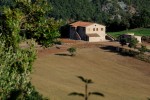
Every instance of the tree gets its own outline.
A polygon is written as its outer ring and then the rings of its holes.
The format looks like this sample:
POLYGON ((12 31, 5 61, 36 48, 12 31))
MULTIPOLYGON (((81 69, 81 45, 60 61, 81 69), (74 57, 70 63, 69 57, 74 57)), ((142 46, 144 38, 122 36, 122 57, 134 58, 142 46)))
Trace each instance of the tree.
POLYGON ((138 40, 136 38, 132 37, 131 38, 129 42, 129 45, 127 45, 131 48, 136 48, 136 46, 138 42, 138 40))
POLYGON ((75 56, 76 50, 76 48, 74 47, 70 47, 72 48, 68 48, 67 51, 72 55, 70 56, 75 56))
POLYGON ((85 99, 86 100, 90 99, 89 98, 89 96, 94 95, 105 97, 103 96, 105 95, 99 92, 89 92, 88 89, 88 85, 93 83, 94 82, 90 79, 86 79, 81 76, 77 76, 83 83, 84 81, 85 87, 85 93, 81 93, 75 92, 70 93, 69 95, 78 96, 84 97, 85 99))
POLYGON ((22 36, 30 39, 33 38, 40 44, 46 47, 47 47, 53 44, 60 35, 58 30, 60 26, 61 22, 62 21, 55 21, 54 18, 52 18, 48 17, 49 14, 52 8, 51 7, 46 0, 15 0, 15 2, 14 6, 9 6, 5 7, 5 5, 2 10, 2 14, 0 20, 1 25, 2 27, 0 30, 2 34, 7 40, 7 44, 12 46, 15 47, 17 46, 16 43, 12 44, 11 40, 15 40, 16 42, 20 42, 22 36))
POLYGON ((6 8, 5 5, 2 9, 2 14, 0 14, 0 34, 1 32, 0 41, 0 92, 0 99, 3 100, 43 100, 43 98, 35 89, 32 85, 30 75, 33 69, 32 68, 33 63, 36 58, 36 51, 34 47, 34 43, 32 42, 27 45, 29 46, 25 48, 21 48, 20 49, 19 44, 21 41, 21 34, 24 34, 30 36, 31 34, 31 37, 36 39, 36 41, 41 40, 46 41, 47 37, 44 35, 51 34, 51 39, 53 39, 49 41, 52 41, 56 36, 56 30, 55 30, 57 25, 54 25, 58 22, 54 23, 54 19, 47 20, 45 13, 41 13, 44 12, 41 6, 43 4, 47 5, 46 4, 45 0, 42 2, 41 0, 37 0, 37 2, 31 2, 31 0, 15 0, 16 4, 11 7, 7 6, 6 8), (52 20, 50 24, 48 24, 48 20, 49 21, 52 20), (54 27, 49 29, 48 28, 49 26, 54 27), (39 40, 42 36, 45 38, 40 39, 39 40), (30 9, 33 8, 32 10, 30 9), (43 33, 40 32, 45 32, 43 33))
POLYGON ((140 18, 140 19, 142 23, 141 22, 142 25, 140 26, 144 27, 148 27, 150 24, 150 11, 146 9, 144 9, 141 11, 140 18))
POLYGON ((31 80, 30 75, 32 71, 32 67, 33 63, 36 58, 36 52, 32 43, 31 41, 29 44, 29 48, 22 49, 20 48, 15 48, 15 53, 13 47, 5 47, 6 40, 5 42, 4 38, 0 37, 0 58, 0 99, 3 100, 24 100, 28 98, 35 98, 31 100, 42 100, 43 98, 34 88, 31 83, 31 80))
POLYGON ((149 17, 148 15, 150 7, 149 8, 150 1, 148 0, 106 0, 80 0, 82 1, 74 0, 73 2, 69 0, 48 0, 52 5, 53 6, 53 10, 51 14, 49 15, 57 19, 62 19, 66 21, 66 23, 70 23, 78 20, 89 21, 105 24, 107 27, 107 31, 119 31, 130 28, 134 28, 144 26, 146 25, 146 28, 149 22, 149 17), (117 18, 118 16, 119 20, 114 21, 116 16, 117 18), (143 13, 143 9, 144 9, 148 10, 146 12, 144 11, 143 13))

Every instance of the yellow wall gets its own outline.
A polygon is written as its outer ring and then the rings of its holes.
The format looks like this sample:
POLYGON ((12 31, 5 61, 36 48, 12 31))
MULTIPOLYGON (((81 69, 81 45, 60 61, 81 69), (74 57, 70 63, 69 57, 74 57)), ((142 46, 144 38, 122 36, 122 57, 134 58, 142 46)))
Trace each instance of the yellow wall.
POLYGON ((106 27, 102 25, 96 24, 96 23, 89 26, 86 27, 86 34, 90 34, 95 33, 99 35, 100 37, 100 41, 103 41, 107 39, 105 39, 106 33, 106 27))

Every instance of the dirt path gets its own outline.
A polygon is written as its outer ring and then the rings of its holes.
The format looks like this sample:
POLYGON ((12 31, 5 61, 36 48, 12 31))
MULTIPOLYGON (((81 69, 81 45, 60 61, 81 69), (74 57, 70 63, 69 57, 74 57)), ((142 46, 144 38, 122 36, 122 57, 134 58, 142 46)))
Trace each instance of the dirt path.
POLYGON ((80 92, 84 92, 84 86, 80 80, 75 77, 79 75, 83 76, 87 78, 91 78, 94 82, 94 84, 90 86, 90 90, 102 92, 105 96, 104 98, 100 97, 91 96, 89 100, 147 100, 147 97, 150 97, 150 64, 138 60, 130 57, 118 55, 118 54, 106 51, 99 48, 83 48, 77 50, 77 56, 73 57, 68 56, 64 56, 54 55, 57 54, 66 54, 65 50, 59 53, 57 52, 50 53, 49 51, 45 52, 46 51, 41 51, 42 53, 38 57, 38 58, 34 64, 35 71, 34 72, 32 76, 32 82, 35 86, 39 92, 48 97, 52 100, 83 100, 83 98, 81 97, 76 97, 68 96, 69 93, 75 91, 80 92))

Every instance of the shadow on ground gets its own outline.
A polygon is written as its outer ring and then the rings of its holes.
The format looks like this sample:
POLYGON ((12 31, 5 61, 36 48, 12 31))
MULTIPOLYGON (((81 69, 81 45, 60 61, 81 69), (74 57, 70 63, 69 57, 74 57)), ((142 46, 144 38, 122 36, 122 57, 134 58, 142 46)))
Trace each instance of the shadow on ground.
POLYGON ((54 55, 63 56, 72 56, 69 54, 63 53, 59 53, 54 55))
POLYGON ((105 50, 109 52, 112 52, 117 53, 117 47, 113 46, 105 46, 103 47, 98 47, 101 49, 105 50))
POLYGON ((107 51, 107 52, 111 52, 116 53, 123 56, 131 56, 132 57, 138 54, 138 52, 128 49, 122 48, 122 47, 108 46, 103 46, 105 47, 101 47, 99 48, 107 51))

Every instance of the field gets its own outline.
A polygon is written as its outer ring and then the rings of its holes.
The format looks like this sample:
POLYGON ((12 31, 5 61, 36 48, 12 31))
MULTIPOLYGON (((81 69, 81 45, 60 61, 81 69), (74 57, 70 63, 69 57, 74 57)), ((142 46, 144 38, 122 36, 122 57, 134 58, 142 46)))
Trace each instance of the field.
POLYGON ((114 37, 116 37, 120 35, 120 34, 131 33, 135 33, 135 35, 144 36, 150 36, 150 28, 139 28, 137 29, 132 29, 118 32, 110 32, 106 33, 109 34, 113 36, 114 37))
POLYGON ((83 100, 83 98, 81 97, 72 96, 68 96, 69 93, 74 92, 84 92, 84 84, 75 76, 82 76, 91 79, 95 82, 89 86, 89 90, 92 91, 98 91, 104 94, 105 95, 104 99, 103 97, 91 96, 89 100, 149 100, 146 98, 150 97, 150 64, 130 57, 124 56, 118 55, 120 54, 115 53, 95 47, 96 48, 86 48, 78 49, 77 51, 77 55, 74 57, 67 56, 68 52, 55 53, 51 54, 48 52, 44 52, 43 54, 39 55, 37 60, 35 61, 34 66, 35 71, 33 72, 32 77, 32 82, 36 89, 45 96, 50 98, 50 100, 83 100))

